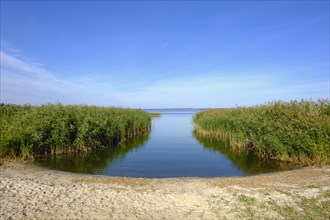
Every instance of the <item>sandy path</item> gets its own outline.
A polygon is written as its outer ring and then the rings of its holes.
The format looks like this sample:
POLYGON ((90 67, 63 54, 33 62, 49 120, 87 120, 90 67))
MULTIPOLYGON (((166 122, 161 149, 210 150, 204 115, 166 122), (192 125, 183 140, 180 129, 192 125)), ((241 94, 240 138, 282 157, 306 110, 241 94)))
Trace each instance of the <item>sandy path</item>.
POLYGON ((7 162, 0 166, 0 219, 20 219, 24 218, 51 219, 133 219, 137 218, 146 219, 158 219, 162 218, 171 219, 226 219, 249 218, 275 218, 279 219, 309 217, 320 219, 330 219, 330 166, 320 168, 310 167, 297 170, 250 177, 232 178, 213 178, 209 179, 193 178, 155 179, 131 178, 118 178, 75 174, 44 169, 30 164, 11 162, 7 162))

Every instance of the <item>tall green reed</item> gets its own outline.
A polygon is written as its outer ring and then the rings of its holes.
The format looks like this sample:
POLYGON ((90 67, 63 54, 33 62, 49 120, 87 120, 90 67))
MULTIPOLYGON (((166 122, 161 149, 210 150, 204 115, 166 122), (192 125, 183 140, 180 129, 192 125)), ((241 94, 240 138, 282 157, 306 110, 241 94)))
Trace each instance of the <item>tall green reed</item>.
POLYGON ((306 100, 286 102, 277 101, 253 107, 249 107, 230 109, 221 109, 209 110, 198 113, 194 118, 196 132, 206 136, 216 136, 220 138, 229 140, 234 148, 248 148, 261 156, 269 158, 301 164, 326 164, 330 163, 330 104, 328 100, 320 100, 316 101, 306 100))
POLYGON ((97 148, 108 147, 135 137, 145 135, 149 133, 151 125, 151 119, 147 112, 139 110, 120 108, 116 108, 76 105, 51 104, 39 106, 24 105, 24 106, 2 104, 0 107, 0 121, 1 125, 0 132, 0 157, 17 157, 30 158, 50 155, 58 153, 66 153, 82 151, 89 151, 97 148))

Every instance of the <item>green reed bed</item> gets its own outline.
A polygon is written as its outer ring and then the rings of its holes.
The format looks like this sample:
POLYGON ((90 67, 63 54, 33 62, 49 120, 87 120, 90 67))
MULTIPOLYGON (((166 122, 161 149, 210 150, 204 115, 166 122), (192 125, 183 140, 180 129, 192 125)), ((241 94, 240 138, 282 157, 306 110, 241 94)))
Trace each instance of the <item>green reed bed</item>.
POLYGON ((150 117, 154 118, 158 118, 162 116, 161 115, 160 113, 149 112, 150 117))
POLYGON ((2 104, 0 107, 0 157, 14 157, 29 158, 52 155, 58 153, 66 153, 84 151, 89 151, 98 148, 108 147, 135 137, 149 134, 151 124, 151 117, 145 112, 141 110, 118 108, 98 107, 94 106, 50 104, 41 106, 33 106, 27 105, 23 106, 2 104))
POLYGON ((301 101, 281 102, 279 101, 253 107, 246 107, 231 109, 219 109, 207 110, 199 113, 194 117, 195 129, 200 135, 216 137, 230 142, 231 146, 237 149, 246 149, 251 150, 264 157, 279 160, 291 162, 299 164, 330 164, 330 104, 328 100, 311 101, 303 100, 301 101))

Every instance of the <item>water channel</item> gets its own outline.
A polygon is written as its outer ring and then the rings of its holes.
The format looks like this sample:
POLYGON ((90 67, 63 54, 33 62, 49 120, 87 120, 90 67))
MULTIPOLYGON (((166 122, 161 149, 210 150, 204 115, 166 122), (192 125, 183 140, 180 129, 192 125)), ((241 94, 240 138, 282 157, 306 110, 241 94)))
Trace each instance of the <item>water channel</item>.
POLYGON ((287 169, 285 165, 262 159, 248 152, 235 152, 224 142, 203 137, 194 133, 192 120, 193 116, 198 110, 194 109, 164 109, 162 110, 146 110, 161 113, 161 117, 152 119, 152 127, 151 132, 147 137, 139 138, 121 145, 84 154, 70 155, 61 155, 36 161, 36 164, 53 169, 72 172, 112 176, 139 177, 161 178, 178 177, 216 177, 253 175, 287 169))

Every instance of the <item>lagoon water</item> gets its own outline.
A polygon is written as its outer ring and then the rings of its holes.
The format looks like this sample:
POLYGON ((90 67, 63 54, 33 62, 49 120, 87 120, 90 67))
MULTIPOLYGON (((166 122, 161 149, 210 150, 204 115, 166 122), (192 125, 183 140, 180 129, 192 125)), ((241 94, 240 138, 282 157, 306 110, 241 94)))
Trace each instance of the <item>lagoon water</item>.
POLYGON ((259 158, 247 152, 235 152, 224 142, 202 137, 194 133, 192 120, 193 116, 198 110, 172 109, 165 110, 145 110, 152 112, 157 112, 161 113, 161 117, 152 119, 152 126, 151 133, 146 137, 140 138, 130 142, 113 147, 109 149, 104 149, 86 154, 68 155, 60 155, 42 160, 36 161, 36 164, 53 169, 74 172, 113 176, 138 177, 149 177, 153 178, 164 177, 213 177, 236 176, 243 176, 256 174, 280 170, 286 168, 283 164, 279 164, 259 158))

